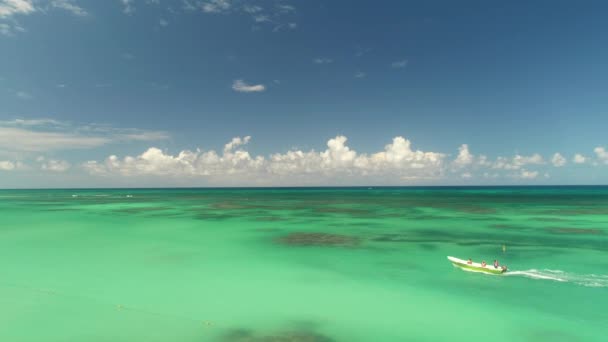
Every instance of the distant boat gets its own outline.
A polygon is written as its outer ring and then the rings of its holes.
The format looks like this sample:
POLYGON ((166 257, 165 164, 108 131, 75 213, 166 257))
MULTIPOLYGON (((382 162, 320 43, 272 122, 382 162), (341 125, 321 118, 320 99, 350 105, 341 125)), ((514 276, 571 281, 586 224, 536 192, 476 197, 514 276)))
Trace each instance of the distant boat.
POLYGON ((507 271, 507 266, 500 266, 496 268, 492 265, 483 266, 479 263, 473 262, 469 264, 466 260, 464 260, 450 256, 447 256, 448 260, 455 266, 467 271, 487 273, 490 274, 497 274, 495 275, 501 274, 507 271))

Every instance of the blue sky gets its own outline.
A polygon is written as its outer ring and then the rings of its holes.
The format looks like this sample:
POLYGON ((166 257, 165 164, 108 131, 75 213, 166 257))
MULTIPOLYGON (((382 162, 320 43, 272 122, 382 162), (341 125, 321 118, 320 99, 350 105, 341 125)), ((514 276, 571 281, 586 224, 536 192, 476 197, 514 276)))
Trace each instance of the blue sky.
POLYGON ((370 1, 106 0, 0 0, 0 187, 285 185, 604 184, 608 183, 608 101, 608 38, 607 3, 596 0, 580 4, 565 1, 509 2, 469 1, 370 1))

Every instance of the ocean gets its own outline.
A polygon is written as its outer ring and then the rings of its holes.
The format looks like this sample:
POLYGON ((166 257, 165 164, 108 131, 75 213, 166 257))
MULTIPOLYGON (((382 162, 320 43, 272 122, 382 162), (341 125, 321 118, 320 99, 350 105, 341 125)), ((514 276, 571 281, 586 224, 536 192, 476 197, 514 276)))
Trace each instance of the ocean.
POLYGON ((363 187, 357 188, 181 189, 116 189, 0 190, 0 341, 325 341, 606 341, 608 323, 608 187, 363 187), (489 275, 464 271, 449 264, 447 256, 491 263, 496 259, 510 270, 503 275, 489 275))

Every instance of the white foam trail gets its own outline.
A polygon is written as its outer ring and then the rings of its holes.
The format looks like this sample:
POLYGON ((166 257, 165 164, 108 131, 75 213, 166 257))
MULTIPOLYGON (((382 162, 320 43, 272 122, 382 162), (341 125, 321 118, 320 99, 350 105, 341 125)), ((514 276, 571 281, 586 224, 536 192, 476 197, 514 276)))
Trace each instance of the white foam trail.
POLYGON ((533 279, 542 280, 550 280, 560 282, 569 282, 588 287, 608 287, 608 275, 601 275, 591 274, 583 275, 570 273, 560 270, 545 269, 543 270, 529 269, 531 270, 517 271, 509 271, 504 274, 504 276, 521 276, 533 279))

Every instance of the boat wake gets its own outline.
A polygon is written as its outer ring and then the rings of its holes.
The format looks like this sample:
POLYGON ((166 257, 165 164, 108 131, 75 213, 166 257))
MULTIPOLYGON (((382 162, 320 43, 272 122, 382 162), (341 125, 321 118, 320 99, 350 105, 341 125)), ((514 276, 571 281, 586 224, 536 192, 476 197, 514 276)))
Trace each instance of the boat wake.
POLYGON ((587 274, 585 275, 569 273, 560 270, 542 269, 544 270, 529 269, 531 270, 517 271, 509 271, 502 275, 507 276, 520 276, 540 280, 548 280, 560 282, 567 282, 589 287, 608 287, 608 275, 587 274))

